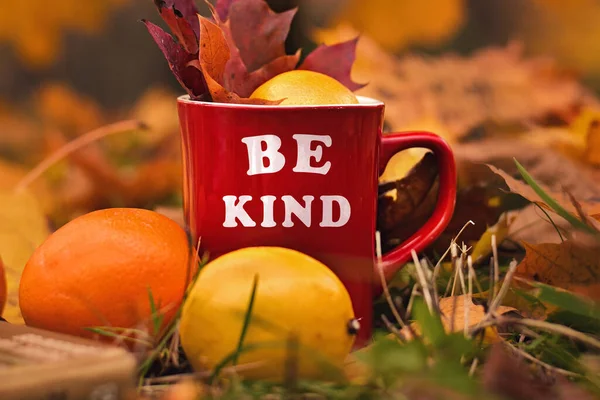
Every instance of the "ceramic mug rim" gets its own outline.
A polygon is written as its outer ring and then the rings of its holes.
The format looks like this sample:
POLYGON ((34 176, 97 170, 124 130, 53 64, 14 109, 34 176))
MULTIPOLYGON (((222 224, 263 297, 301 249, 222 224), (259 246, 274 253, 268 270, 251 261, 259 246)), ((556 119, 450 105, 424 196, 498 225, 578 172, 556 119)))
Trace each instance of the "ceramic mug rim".
POLYGON ((374 98, 358 95, 356 96, 359 102, 358 104, 338 104, 310 105, 269 105, 247 104, 213 102, 197 100, 192 100, 189 94, 178 96, 177 99, 178 103, 196 106, 240 109, 260 109, 264 110, 299 109, 320 109, 324 110, 331 109, 374 108, 385 106, 383 102, 374 98))

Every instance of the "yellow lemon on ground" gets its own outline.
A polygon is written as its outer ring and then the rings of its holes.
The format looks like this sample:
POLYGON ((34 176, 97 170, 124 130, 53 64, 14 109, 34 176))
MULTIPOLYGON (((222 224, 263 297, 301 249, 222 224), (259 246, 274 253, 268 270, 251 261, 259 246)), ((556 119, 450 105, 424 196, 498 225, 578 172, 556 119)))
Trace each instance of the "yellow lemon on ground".
POLYGON ((237 350, 255 281, 256 286, 250 322, 247 327, 237 365, 251 364, 251 368, 241 370, 240 375, 248 379, 283 381, 290 360, 294 360, 296 377, 307 379, 339 379, 343 374, 344 362, 352 348, 358 328, 349 294, 340 280, 328 267, 313 258, 295 250, 278 247, 248 247, 228 253, 207 264, 200 272, 183 306, 179 329, 181 345, 192 367, 197 370, 212 370, 237 350))
POLYGON ((358 100, 352 91, 335 79, 327 75, 313 71, 303 70, 292 70, 277 75, 261 85, 251 94, 250 98, 254 99, 275 100, 286 99, 279 104, 284 105, 328 105, 351 104, 358 104, 358 100))

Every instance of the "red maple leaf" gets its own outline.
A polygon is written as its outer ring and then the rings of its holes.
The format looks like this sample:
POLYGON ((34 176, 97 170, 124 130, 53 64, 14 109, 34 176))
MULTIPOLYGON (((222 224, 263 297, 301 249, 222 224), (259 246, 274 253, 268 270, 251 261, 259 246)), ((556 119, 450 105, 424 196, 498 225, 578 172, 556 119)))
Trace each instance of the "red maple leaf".
MULTIPOLYGON (((288 13, 283 19, 277 14, 270 10, 263 0, 232 0, 229 8, 222 8, 229 19, 225 21, 221 20, 218 10, 211 8, 212 14, 222 31, 230 49, 230 58, 225 67, 223 84, 226 89, 247 98, 260 85, 278 74, 294 69, 298 64, 300 53, 292 55, 286 55, 284 47, 285 38, 289 31, 289 25, 292 13, 288 13), (255 53, 259 56, 248 56, 248 61, 260 67, 253 70, 248 67, 240 49, 240 44, 235 40, 234 31, 238 37, 244 32, 248 32, 246 28, 253 32, 261 32, 262 39, 256 39, 251 44, 246 37, 241 45, 248 54, 255 53), (244 16, 252 15, 254 23, 251 28, 249 23, 244 23, 244 16), (290 19, 287 25, 281 22, 290 19), (258 58, 261 62, 255 62, 258 58)), ((217 7, 223 2, 228 0, 223 0, 217 3, 217 7)), ((261 35, 251 36, 255 38, 261 35)))
POLYGON ((189 53, 166 32, 158 26, 148 21, 143 20, 148 30, 166 59, 172 72, 182 87, 186 89, 191 98, 199 98, 207 92, 207 86, 201 71, 189 65, 191 61, 196 60, 196 55, 189 53))
POLYGON ((234 0, 229 9, 229 15, 228 22, 233 40, 246 67, 249 72, 256 70, 281 56, 285 56, 285 41, 288 35, 292 20, 297 10, 296 8, 280 13, 273 12, 264 0, 234 0))
POLYGON ((354 92, 367 84, 358 84, 351 79, 351 71, 356 55, 356 48, 359 37, 355 37, 357 38, 343 42, 328 46, 323 44, 318 47, 309 54, 298 68, 298 69, 315 71, 333 77, 354 92))
POLYGON ((154 0, 155 4, 158 9, 160 15, 167 24, 177 39, 179 43, 188 53, 195 54, 198 52, 199 31, 198 30, 198 21, 196 16, 198 11, 193 2, 178 0, 154 0))

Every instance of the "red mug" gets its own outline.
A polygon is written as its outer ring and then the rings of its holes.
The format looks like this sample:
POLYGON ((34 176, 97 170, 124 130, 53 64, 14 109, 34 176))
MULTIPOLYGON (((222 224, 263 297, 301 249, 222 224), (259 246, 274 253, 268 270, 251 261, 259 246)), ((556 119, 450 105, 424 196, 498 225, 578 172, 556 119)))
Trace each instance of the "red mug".
POLYGON ((360 347, 368 342, 372 333, 372 300, 381 290, 375 253, 375 239, 378 190, 378 179, 390 158, 397 152, 413 147, 431 149, 437 157, 439 168, 439 188, 436 208, 429 220, 404 242, 381 258, 385 277, 390 278, 411 256, 411 250, 419 252, 427 246, 445 229, 454 211, 456 190, 456 167, 452 151, 446 142, 438 136, 427 132, 405 132, 382 135, 384 104, 374 99, 358 96, 360 104, 303 106, 291 105, 248 105, 195 101, 185 95, 177 98, 182 140, 185 220, 193 240, 200 238, 202 251, 208 251, 211 259, 240 248, 252 246, 279 246, 298 250, 322 262, 336 273, 349 292, 355 313, 361 324, 355 344, 360 347))

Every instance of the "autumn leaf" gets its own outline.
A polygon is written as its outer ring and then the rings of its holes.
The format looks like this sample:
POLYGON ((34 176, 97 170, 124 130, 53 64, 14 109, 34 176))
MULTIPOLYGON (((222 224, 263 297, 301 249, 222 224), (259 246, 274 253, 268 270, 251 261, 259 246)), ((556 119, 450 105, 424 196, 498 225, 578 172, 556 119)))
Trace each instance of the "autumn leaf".
POLYGON ((567 122, 573 117, 575 110, 598 102, 581 83, 571 75, 564 75, 557 64, 538 57, 525 57, 524 46, 514 41, 503 47, 485 47, 463 57, 449 52, 435 57, 409 53, 399 57, 380 46, 368 32, 342 26, 338 29, 318 32, 315 36, 317 41, 332 45, 339 40, 350 40, 360 34, 353 71, 355 79, 368 81, 368 85, 358 91, 360 95, 377 98, 386 104, 385 118, 388 131, 429 130, 441 135, 453 145, 488 124, 514 127, 526 121, 537 121, 552 118, 567 122))
POLYGON ((199 62, 203 73, 207 82, 210 93, 214 96, 214 83, 218 83, 223 81, 223 75, 227 61, 229 60, 230 54, 229 48, 222 31, 218 26, 202 16, 198 16, 200 24, 200 45, 199 62))
POLYGON ((301 70, 308 70, 322 73, 330 76, 336 79, 351 90, 356 91, 366 86, 366 84, 359 84, 353 81, 351 77, 351 71, 356 55, 356 48, 359 38, 356 38, 329 46, 323 43, 309 54, 298 68, 301 70))
POLYGON ((189 53, 174 40, 172 36, 167 33, 160 27, 148 21, 142 20, 149 32, 167 60, 170 68, 172 72, 180 84, 188 93, 193 98, 198 98, 207 92, 207 86, 203 74, 197 69, 189 65, 192 61, 196 59, 195 55, 189 53))
POLYGON ((396 181, 383 183, 379 184, 378 217, 377 229, 386 232, 391 230, 400 224, 410 215, 414 213, 417 208, 423 201, 430 190, 438 174, 438 169, 436 157, 430 152, 424 155, 423 157, 406 176, 396 181))
POLYGON ((568 240, 558 244, 553 243, 537 244, 523 243, 526 250, 525 258, 520 263, 517 268, 516 275, 523 278, 543 283, 561 288, 596 299, 600 299, 600 248, 596 245, 590 245, 572 240, 568 240))
MULTIPOLYGON (((289 55, 285 53, 285 43, 297 8, 278 13, 273 11, 265 0, 221 0, 214 6, 207 2, 213 22, 197 14, 198 30, 190 20, 191 15, 197 11, 190 0, 155 0, 161 16, 170 28, 177 40, 157 26, 145 21, 146 26, 168 62, 171 70, 193 99, 201 98, 208 89, 210 100, 217 102, 253 104, 279 104, 281 101, 268 101, 249 98, 256 88, 275 76, 298 68, 301 50, 289 55), (194 44, 197 36, 200 45, 194 44)), ((331 46, 321 46, 307 57, 301 68, 321 72, 339 80, 354 91, 365 86, 354 83, 349 76, 355 57, 357 39, 331 46)))
MULTIPOLYGON (((276 58, 272 59, 260 67, 250 72, 242 57, 238 44, 234 38, 233 33, 232 21, 239 21, 245 19, 245 13, 239 16, 235 15, 244 11, 244 8, 240 7, 234 7, 231 14, 227 8, 228 21, 222 20, 215 8, 210 8, 213 17, 220 27, 229 47, 230 53, 230 57, 225 67, 223 85, 228 91, 236 94, 241 98, 246 98, 250 96, 256 88, 278 74, 292 70, 297 66, 300 56, 300 49, 294 55, 286 55, 283 46, 283 42, 279 43, 272 41, 271 44, 274 48, 270 50, 271 55, 277 54, 276 58)), ((277 26, 279 21, 277 15, 267 8, 259 7, 258 9, 265 14, 260 17, 265 25, 277 26)), ((261 0, 255 0, 247 4, 256 6, 259 3, 265 3, 261 0)), ((264 49, 254 49, 259 52, 264 51, 264 49)), ((254 33, 250 36, 254 37, 254 33)))
POLYGON ((198 15, 200 25, 199 66, 205 78, 213 102, 232 103, 259 104, 278 104, 276 102, 260 99, 241 98, 237 93, 229 91, 222 86, 223 78, 225 71, 226 64, 230 58, 230 50, 223 32, 220 27, 206 18, 198 15))
POLYGON ((0 257, 3 261, 6 272, 8 300, 3 316, 6 320, 13 323, 23 323, 18 303, 18 290, 21 275, 27 261, 33 252, 45 239, 49 234, 48 224, 39 204, 34 195, 28 192, 0 191, 0 257))
MULTIPOLYGON (((465 294, 440 299, 439 305, 442 323, 446 332, 460 332, 466 329, 473 328, 483 320, 486 314, 483 306, 475 304, 465 294)), ((495 328, 486 328, 485 333, 485 340, 489 343, 496 342, 501 340, 495 328)), ((496 312, 500 315, 517 310, 513 308, 505 306, 499 306, 496 312)), ((401 332, 404 338, 408 340, 412 339, 412 334, 408 328, 403 328, 401 332)), ((418 335, 421 329, 417 323, 411 323, 412 327, 418 335)))
POLYGON ((224 20, 223 21, 227 19, 229 14, 229 10, 233 2, 237 1, 235 0, 217 0, 215 7, 217 14, 220 20, 224 20))
POLYGON ((159 13, 186 52, 195 55, 198 51, 198 22, 196 16, 198 12, 193 1, 189 0, 180 1, 174 0, 167 1, 161 0, 154 0, 156 6, 157 6, 159 13))
MULTIPOLYGON (((577 201, 567 193, 558 193, 546 187, 542 184, 538 183, 539 187, 562 208, 572 215, 573 218, 583 219, 580 213, 583 212, 588 216, 595 219, 600 218, 600 202, 589 203, 577 201)), ((548 204, 548 200, 542 198, 532 186, 522 181, 517 180, 505 172, 490 164, 486 165, 495 173, 502 177, 512 192, 518 194, 528 200, 551 212, 556 212, 556 210, 548 204)))
POLYGON ((194 21, 197 23, 197 18, 198 10, 195 4, 195 0, 154 0, 157 7, 164 8, 169 8, 177 10, 177 14, 182 18, 188 19, 190 23, 194 21))
POLYGON ((492 237, 495 237, 495 242, 497 246, 499 244, 508 236, 510 223, 507 215, 503 214, 496 225, 488 227, 484 233, 472 248, 471 256, 474 264, 483 259, 492 253, 493 249, 493 244, 492 237))
POLYGON ((281 13, 274 13, 265 0, 238 0, 231 2, 228 21, 232 36, 244 64, 249 72, 256 70, 276 59, 285 55, 285 41, 289 32, 291 22, 297 12, 296 7, 281 13))

